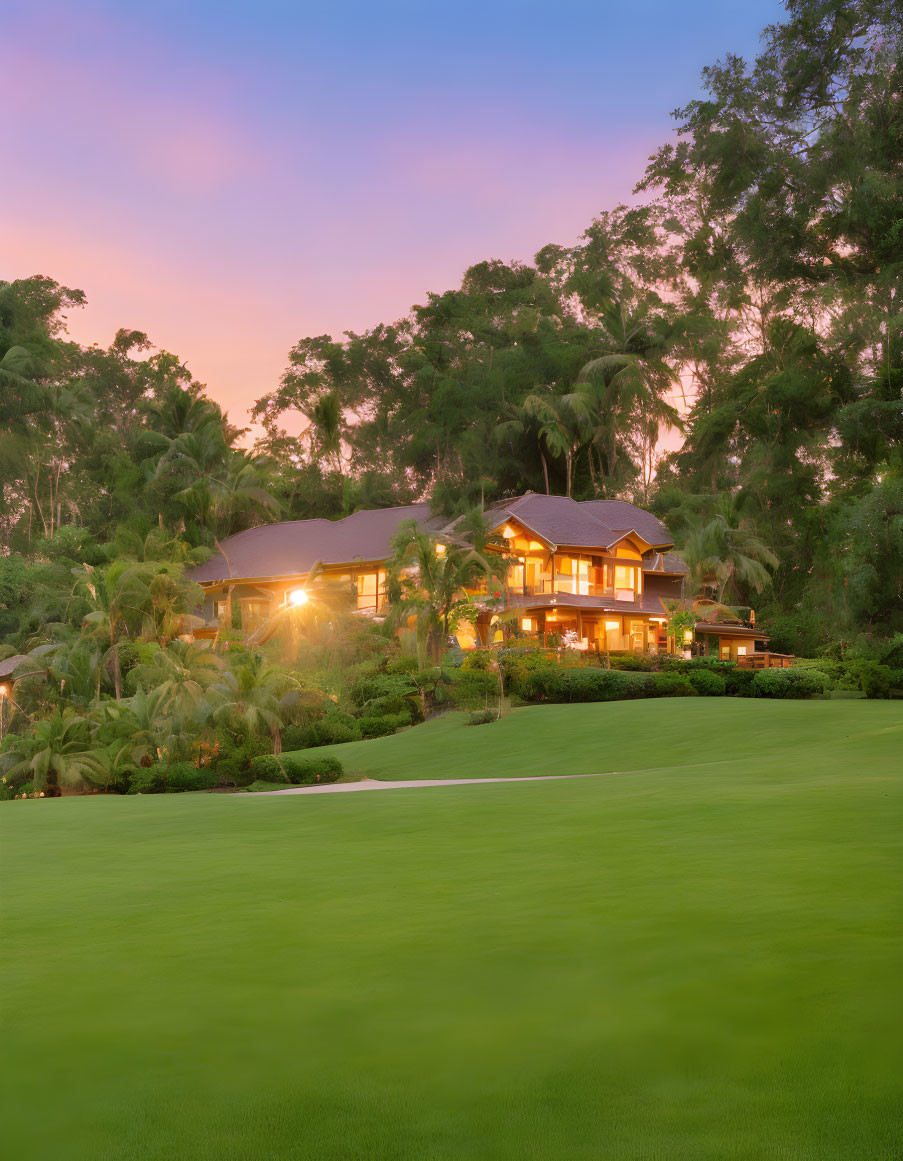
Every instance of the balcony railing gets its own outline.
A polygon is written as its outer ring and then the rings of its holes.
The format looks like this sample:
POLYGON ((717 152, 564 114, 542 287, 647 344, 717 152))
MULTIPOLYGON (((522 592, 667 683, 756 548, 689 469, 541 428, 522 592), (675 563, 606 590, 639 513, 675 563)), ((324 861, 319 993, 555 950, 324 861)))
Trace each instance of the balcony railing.
POLYGON ((602 600, 631 602, 636 600, 639 594, 631 589, 617 589, 564 577, 558 577, 553 581, 550 577, 534 583, 521 586, 508 586, 507 590, 510 595, 536 596, 545 595, 577 595, 593 597, 602 600))

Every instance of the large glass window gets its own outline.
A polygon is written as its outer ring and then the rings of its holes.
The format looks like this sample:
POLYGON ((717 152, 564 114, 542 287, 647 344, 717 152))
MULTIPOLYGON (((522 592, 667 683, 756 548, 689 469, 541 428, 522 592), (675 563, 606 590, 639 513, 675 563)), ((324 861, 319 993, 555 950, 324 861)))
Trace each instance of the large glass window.
POLYGON ((616 598, 620 600, 634 600, 638 594, 642 592, 641 571, 637 566, 616 564, 614 568, 614 589, 616 598))

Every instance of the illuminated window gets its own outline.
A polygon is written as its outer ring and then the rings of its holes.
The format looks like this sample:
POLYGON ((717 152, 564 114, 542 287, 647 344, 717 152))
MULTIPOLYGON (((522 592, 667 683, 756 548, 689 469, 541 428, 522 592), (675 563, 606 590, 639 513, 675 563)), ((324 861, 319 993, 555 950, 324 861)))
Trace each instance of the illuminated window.
POLYGON ((385 572, 381 570, 377 573, 359 574, 356 581, 358 594, 357 599, 357 609, 375 609, 385 601, 385 572))
POLYGON ((629 566, 615 565, 614 589, 635 589, 635 569, 629 566))
POLYGON ((532 618, 525 617, 521 619, 521 629, 525 632, 532 632, 533 628, 533 622, 532 618))
POLYGON ((522 590, 524 586, 524 564, 518 564, 513 566, 508 570, 507 579, 508 586, 513 589, 522 590))
POLYGON ((738 656, 747 656, 747 646, 739 646, 737 650, 738 656))

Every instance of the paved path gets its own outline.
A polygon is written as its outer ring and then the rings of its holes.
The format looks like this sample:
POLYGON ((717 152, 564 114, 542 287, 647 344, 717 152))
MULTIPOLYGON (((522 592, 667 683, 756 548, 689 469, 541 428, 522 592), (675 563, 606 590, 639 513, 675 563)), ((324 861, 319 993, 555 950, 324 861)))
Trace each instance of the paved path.
POLYGON ((532 782, 606 776, 619 772, 612 771, 581 775, 478 778, 390 781, 366 779, 358 782, 341 783, 296 787, 275 791, 241 795, 244 798, 258 798, 281 795, 339 793, 363 791, 452 786, 492 783, 532 782))

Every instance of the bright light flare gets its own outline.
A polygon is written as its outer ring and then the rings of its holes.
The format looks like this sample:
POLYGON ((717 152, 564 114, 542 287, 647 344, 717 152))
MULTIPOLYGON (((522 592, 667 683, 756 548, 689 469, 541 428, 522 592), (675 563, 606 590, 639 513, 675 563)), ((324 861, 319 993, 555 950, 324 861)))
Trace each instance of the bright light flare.
POLYGON ((292 606, 298 607, 304 605, 309 601, 308 593, 303 589, 297 589, 289 592, 289 600, 292 606))

